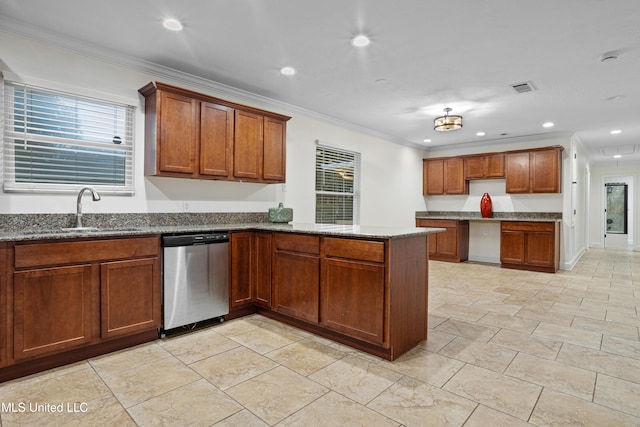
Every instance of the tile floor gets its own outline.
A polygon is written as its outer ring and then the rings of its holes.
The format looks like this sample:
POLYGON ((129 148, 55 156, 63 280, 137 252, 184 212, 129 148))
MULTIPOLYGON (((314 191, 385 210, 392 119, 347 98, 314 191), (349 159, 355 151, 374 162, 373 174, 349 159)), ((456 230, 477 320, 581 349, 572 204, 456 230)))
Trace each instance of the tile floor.
POLYGON ((452 264, 436 262, 430 263, 430 332, 428 340, 398 360, 391 363, 256 315, 230 321, 202 330, 140 346, 0 385, 1 427, 21 425, 136 426, 158 425, 177 426, 466 426, 640 426, 640 253, 611 250, 589 250, 573 270, 551 274, 514 271, 476 263, 452 264))

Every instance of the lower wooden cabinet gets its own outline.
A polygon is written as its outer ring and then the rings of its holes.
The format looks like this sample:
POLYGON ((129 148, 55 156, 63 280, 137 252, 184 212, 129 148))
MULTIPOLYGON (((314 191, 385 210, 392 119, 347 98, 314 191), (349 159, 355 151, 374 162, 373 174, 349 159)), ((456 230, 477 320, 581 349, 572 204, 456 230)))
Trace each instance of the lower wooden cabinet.
POLYGON ((501 225, 500 248, 500 258, 502 267, 555 273, 558 269, 559 265, 560 239, 559 222, 518 222, 502 221, 501 225))
POLYGON ((275 311, 302 320, 315 323, 319 322, 319 282, 320 260, 320 238, 315 236, 281 233, 275 233, 273 237, 274 250, 272 284, 274 302, 273 307, 275 311))
POLYGON ((455 262, 462 262, 468 260, 469 241, 469 222, 466 220, 425 219, 418 218, 415 223, 419 227, 446 228, 445 232, 434 234, 429 236, 429 258, 433 260, 455 262))
POLYGON ((271 274, 272 245, 271 244, 271 232, 248 231, 250 232, 232 232, 230 240, 231 275, 230 300, 230 309, 257 303, 267 307, 271 307, 272 297, 271 274))
POLYGON ((7 267, 13 274, 2 283, 3 320, 0 338, 4 368, 0 372, 0 379, 16 377, 18 372, 29 373, 110 351, 156 338, 161 322, 160 242, 159 236, 118 239, 60 241, 10 244, 13 251, 12 262, 8 261, 10 257, 0 249, 0 263, 5 258, 7 267))

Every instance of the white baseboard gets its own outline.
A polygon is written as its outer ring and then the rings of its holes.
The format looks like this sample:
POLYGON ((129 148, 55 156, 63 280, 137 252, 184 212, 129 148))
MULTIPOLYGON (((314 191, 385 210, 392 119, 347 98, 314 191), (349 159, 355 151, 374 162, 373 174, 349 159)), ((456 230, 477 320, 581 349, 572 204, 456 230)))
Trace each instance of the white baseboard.
POLYGON ((486 257, 474 255, 475 256, 469 256, 468 260, 471 261, 479 262, 496 264, 500 264, 500 257, 486 257))

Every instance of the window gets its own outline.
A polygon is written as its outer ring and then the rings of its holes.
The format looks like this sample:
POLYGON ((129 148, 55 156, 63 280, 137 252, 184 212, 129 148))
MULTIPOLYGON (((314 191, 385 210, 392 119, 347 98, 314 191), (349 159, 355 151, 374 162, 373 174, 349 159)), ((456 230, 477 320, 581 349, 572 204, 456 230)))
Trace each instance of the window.
POLYGON ((319 145, 316 148, 316 223, 331 224, 359 224, 360 161, 361 154, 319 145))
POLYGON ((12 82, 4 81, 3 140, 2 144, 3 184, 4 191, 43 192, 77 191, 80 186, 91 185, 102 192, 116 194, 133 194, 133 135, 134 107, 105 101, 87 98, 12 82))

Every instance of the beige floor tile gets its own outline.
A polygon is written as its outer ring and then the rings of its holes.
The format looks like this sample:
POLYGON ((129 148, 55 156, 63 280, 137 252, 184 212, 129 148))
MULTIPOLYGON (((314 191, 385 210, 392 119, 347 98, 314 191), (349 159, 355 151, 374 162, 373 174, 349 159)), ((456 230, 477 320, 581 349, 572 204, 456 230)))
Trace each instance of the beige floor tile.
POLYGON ((239 347, 228 351, 191 364, 190 367, 221 390, 225 390, 233 386, 263 373, 278 366, 277 363, 245 347, 239 347))
POLYGON ((638 327, 610 321, 593 319, 576 316, 571 326, 573 328, 577 328, 601 333, 605 335, 634 340, 638 340, 639 336, 638 333, 638 327))
POLYGON ((345 353, 339 350, 312 340, 301 340, 275 350, 265 355, 265 356, 286 367, 304 376, 307 376, 329 365, 345 356, 345 353))
POLYGON ((437 331, 451 334, 453 335, 465 337, 469 339, 487 342, 501 329, 496 327, 480 325, 459 320, 450 319, 435 328, 437 331))
POLYGON ((549 311, 553 313, 561 313, 603 320, 605 320, 606 310, 603 306, 602 307, 603 303, 599 301, 595 305, 591 306, 577 305, 560 303, 556 303, 551 307, 549 311))
POLYGON ((457 372, 464 366, 464 362, 445 356, 420 349, 414 349, 392 362, 382 361, 381 365, 387 368, 410 377, 423 381, 437 387, 441 387, 444 384, 457 372))
POLYGON ((543 311, 533 310, 529 308, 525 307, 517 313, 516 317, 525 319, 531 321, 535 321, 540 322, 542 321, 563 326, 570 326, 575 316, 571 314, 561 313, 556 313, 547 311, 543 311))
POLYGON ((286 418, 328 392, 328 389, 284 367, 278 367, 235 386, 226 391, 230 396, 267 423, 272 425, 286 418))
POLYGON ((459 337, 438 352, 439 354, 445 356, 487 369, 502 373, 516 356, 517 352, 498 345, 490 344, 469 340, 465 338, 459 337))
POLYGON ((373 400, 367 406, 394 420, 398 421, 407 426, 461 426, 476 407, 476 403, 412 378, 404 377, 373 400))
POLYGON ((499 345, 514 350, 548 359, 555 359, 561 347, 562 343, 558 341, 503 329, 502 328, 489 342, 492 344, 499 345))
POLYGON ((554 391, 546 389, 543 391, 530 419, 531 423, 542 426, 572 426, 595 427, 613 426, 618 427, 636 427, 640 424, 640 419, 631 416, 612 409, 608 409, 600 405, 571 396, 554 391))
POLYGON ((334 392, 329 392, 297 412, 278 423, 278 427, 318 426, 335 427, 351 426, 356 427, 386 427, 399 426, 399 423, 388 418, 372 410, 341 395, 334 392))
POLYGON ((400 378, 403 375, 389 369, 381 364, 375 364, 353 355, 349 355, 307 377, 361 404, 366 404, 376 396, 400 378))
POLYGON ((480 309, 467 306, 452 304, 445 304, 438 307, 434 310, 432 310, 433 314, 437 315, 456 319, 470 322, 474 322, 478 320, 483 316, 487 314, 487 310, 480 309))
POLYGON ((481 300, 471 306, 471 308, 483 310, 489 312, 487 315, 495 314, 499 314, 507 316, 513 316, 523 307, 520 305, 512 304, 508 304, 501 302, 496 303, 491 301, 481 300))
POLYGON ((243 407, 205 380, 202 379, 170 391, 129 408, 129 412, 138 425, 207 426, 217 422, 243 409, 243 407))
MULTIPOLYGON (((598 375, 593 401, 604 406, 632 415, 636 417, 640 417, 640 384, 627 381, 602 374, 598 375)), ((640 418, 637 420, 640 422, 640 418)))
POLYGON ((434 330, 429 330, 428 333, 427 340, 421 342, 417 345, 425 350, 433 352, 437 352, 445 346, 456 338, 456 336, 451 334, 446 333, 434 330))
POLYGON ((197 380, 201 377, 177 359, 170 357, 155 361, 154 363, 105 375, 101 375, 104 381, 125 408, 127 408, 197 380))
POLYGON ((256 323, 251 321, 254 317, 258 317, 256 314, 248 316, 227 321, 213 327, 214 331, 219 334, 227 337, 247 332, 251 330, 258 329, 259 327, 256 323))
POLYGON ((584 369, 593 371, 640 384, 640 360, 580 346, 568 344, 564 344, 557 357, 557 361, 584 369))
POLYGON ((505 414, 502 412, 495 410, 483 405, 479 405, 464 425, 464 427, 530 427, 531 424, 512 416, 505 414))
POLYGON ((521 317, 491 312, 480 319, 478 323, 497 327, 530 334, 538 325, 540 321, 528 319, 521 317))
POLYGON ((629 340, 604 334, 601 349, 603 351, 640 360, 640 341, 636 340, 629 340))
POLYGON ((542 321, 534 331, 532 335, 563 342, 575 344, 590 348, 599 349, 602 341, 602 334, 598 332, 563 326, 543 322, 542 321))
POLYGON ((270 426, 256 416, 247 410, 245 409, 237 413, 213 425, 216 427, 267 427, 270 426))
MULTIPOLYGON (((640 316, 635 315, 623 314, 615 312, 608 311, 606 316, 606 320, 624 324, 634 326, 640 328, 640 316)), ((637 305, 640 306, 640 303, 637 305)))
POLYGON ((561 363, 528 355, 520 352, 505 372, 506 375, 546 387, 587 400, 591 400, 595 386, 596 380, 596 373, 591 371, 586 370, 561 363))
POLYGON ((481 368, 466 364, 443 388, 445 390, 526 421, 529 417, 540 394, 542 387, 481 368))
POLYGON ((152 364, 160 360, 171 356, 172 355, 155 342, 142 345, 132 348, 89 359, 91 366, 101 375, 110 375, 118 372, 152 364))
POLYGON ((161 347, 186 364, 190 364, 214 355, 219 354, 239 346, 240 344, 219 334, 214 329, 210 328, 205 330, 197 331, 187 334, 163 339, 158 342, 161 347))
POLYGON ((236 335, 230 335, 229 338, 260 354, 264 354, 302 339, 299 334, 293 333, 284 329, 275 331, 267 329, 256 328, 236 335))

